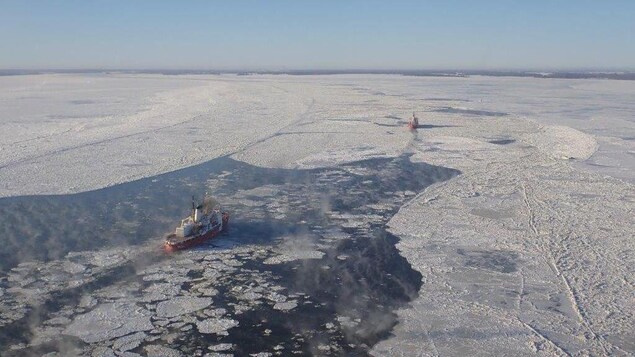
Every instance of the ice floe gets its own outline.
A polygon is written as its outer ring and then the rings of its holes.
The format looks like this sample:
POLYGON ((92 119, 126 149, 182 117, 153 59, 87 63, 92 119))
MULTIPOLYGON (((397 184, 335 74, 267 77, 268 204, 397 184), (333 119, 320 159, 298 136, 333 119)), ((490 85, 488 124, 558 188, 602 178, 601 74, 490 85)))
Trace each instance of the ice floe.
POLYGON ((178 296, 166 301, 162 301, 157 306, 157 316, 170 318, 173 317, 191 313, 206 308, 212 304, 212 298, 200 298, 194 297, 178 296))
POLYGON ((80 338, 88 343, 103 341, 126 335, 133 332, 143 331, 147 331, 154 328, 150 319, 151 314, 149 311, 139 307, 134 303, 122 303, 119 302, 100 305, 91 311, 85 314, 77 316, 69 326, 64 330, 64 334, 75 336, 80 338))
POLYGON ((228 334, 227 330, 228 330, 239 325, 238 321, 231 319, 220 318, 218 319, 206 319, 202 321, 197 321, 196 325, 199 332, 205 334, 209 334, 226 335, 228 334))

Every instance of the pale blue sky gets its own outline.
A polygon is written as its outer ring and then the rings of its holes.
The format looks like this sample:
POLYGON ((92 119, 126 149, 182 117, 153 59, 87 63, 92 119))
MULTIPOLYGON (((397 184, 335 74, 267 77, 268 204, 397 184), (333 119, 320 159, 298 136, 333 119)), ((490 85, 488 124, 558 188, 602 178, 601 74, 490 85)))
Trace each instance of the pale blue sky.
POLYGON ((635 0, 625 0, 459 1, 316 1, 300 0, 278 1, 234 0, 220 1, 171 1, 149 0, 57 1, 0 0, 0 69, 99 68, 142 69, 244 69, 259 70, 320 69, 635 69, 635 0))

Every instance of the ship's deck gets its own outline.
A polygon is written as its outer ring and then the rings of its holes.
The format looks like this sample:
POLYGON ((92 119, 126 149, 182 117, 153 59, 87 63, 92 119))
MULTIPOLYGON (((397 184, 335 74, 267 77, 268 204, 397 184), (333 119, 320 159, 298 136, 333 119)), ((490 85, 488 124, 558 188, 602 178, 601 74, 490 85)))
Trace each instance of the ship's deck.
POLYGON ((217 230, 220 228, 221 224, 220 223, 214 226, 213 226, 202 233, 200 227, 197 227, 197 232, 196 230, 193 234, 187 235, 189 236, 180 237, 174 233, 172 233, 166 236, 166 242, 172 244, 176 244, 180 242, 183 242, 199 237, 208 233, 211 231, 217 230))

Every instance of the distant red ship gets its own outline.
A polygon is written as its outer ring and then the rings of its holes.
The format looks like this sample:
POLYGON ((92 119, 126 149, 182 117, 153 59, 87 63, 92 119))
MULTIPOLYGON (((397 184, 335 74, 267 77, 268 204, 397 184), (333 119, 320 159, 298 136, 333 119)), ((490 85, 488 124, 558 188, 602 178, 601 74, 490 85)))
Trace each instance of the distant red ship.
POLYGON ((192 214, 181 221, 180 225, 176 228, 175 232, 166 236, 164 247, 167 252, 185 249, 198 245, 217 236, 228 229, 229 215, 227 212, 222 212, 219 206, 215 204, 213 200, 206 198, 202 204, 196 205, 192 199, 192 214))
POLYGON ((408 126, 409 129, 411 130, 415 130, 417 129, 419 124, 418 119, 413 111, 413 114, 409 121, 408 126))

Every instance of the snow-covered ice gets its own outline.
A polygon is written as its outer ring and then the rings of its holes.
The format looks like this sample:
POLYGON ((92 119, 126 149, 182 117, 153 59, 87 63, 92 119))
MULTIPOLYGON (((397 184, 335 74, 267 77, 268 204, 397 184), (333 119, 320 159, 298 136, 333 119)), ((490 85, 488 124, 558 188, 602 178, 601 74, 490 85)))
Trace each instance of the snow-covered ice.
POLYGON ((184 355, 180 352, 176 350, 167 347, 155 345, 149 345, 151 346, 147 346, 143 349, 147 352, 147 357, 180 357, 184 355))
POLYGON ((94 189, 178 169, 234 152, 283 128, 296 120, 310 103, 310 98, 281 89, 272 91, 267 83, 252 82, 246 85, 213 77, 201 82, 197 78, 117 75, 92 76, 44 75, 1 77, 0 82, 0 96, 3 102, 0 113, 0 196, 48 193, 68 193, 94 189), (277 118, 274 122, 261 120, 261 116, 277 118), (93 169, 96 164, 100 167, 99 171, 93 169))
POLYGON ((64 333, 68 335, 76 336, 88 343, 103 341, 126 335, 133 332, 152 330, 153 326, 150 320, 150 312, 137 306, 133 303, 112 303, 99 306, 88 313, 77 316, 71 324, 66 329, 64 333))
MULTIPOLYGON (((389 230, 399 238, 397 248, 422 278, 421 288, 397 312, 398 320, 389 337, 368 348, 373 356, 453 355, 634 355, 635 233, 635 81, 473 77, 444 78, 373 75, 302 76, 193 76, 49 74, 0 78, 0 197, 84 192, 180 169, 225 155, 259 167, 297 169, 332 167, 364 159, 412 154, 410 160, 460 170, 462 175, 417 192, 402 189, 381 193, 409 201, 389 222, 389 230), (416 134, 404 129, 405 119, 415 110, 422 125, 416 134)), ((390 202, 373 202, 366 212, 339 212, 324 202, 321 213, 342 223, 338 229, 324 228, 321 242, 303 234, 286 234, 253 246, 225 238, 212 253, 194 250, 171 260, 135 265, 151 248, 117 249, 72 253, 54 262, 24 262, 0 277, 0 328, 34 321, 31 340, 14 342, 6 349, 19 352, 70 335, 89 344, 73 347, 87 355, 181 355, 181 338, 198 333, 221 338, 247 326, 238 320, 261 308, 288 315, 318 299, 289 294, 272 273, 252 268, 255 261, 272 268, 299 260, 321 262, 330 246, 350 238, 350 231, 378 224, 393 207, 390 202), (69 306, 40 311, 46 302, 70 291, 77 295, 69 306), (137 268, 128 280, 116 280, 116 270, 129 264, 137 268)), ((256 218, 283 221, 308 202, 288 200, 279 185, 271 184, 238 191, 233 198, 256 218)), ((322 325, 328 330, 361 330, 365 321, 339 310, 335 319, 322 325)), ((333 182, 367 176, 369 168, 347 166, 348 176, 339 171, 325 172, 318 180, 333 182)), ((239 345, 216 342, 208 349, 190 350, 184 355, 230 353, 239 345)), ((335 261, 344 264, 355 260, 351 254, 335 254, 332 262, 319 265, 329 272, 335 261)), ((319 354, 340 353, 337 345, 313 341, 319 354)), ((262 354, 293 353, 293 345, 257 352, 262 354)), ((269 339, 275 332, 263 326, 258 333, 269 339)), ((231 171, 218 177, 231 180, 231 171)), ((371 190, 373 180, 361 184, 371 190)), ((221 183, 210 179, 209 188, 221 183)))
POLYGON ((197 328, 200 333, 209 334, 228 334, 227 329, 228 330, 239 325, 238 321, 231 319, 227 319, 221 318, 219 319, 206 319, 202 321, 197 321, 196 324, 197 328))
POLYGON ((274 305, 274 309, 278 310, 287 311, 295 308, 296 306, 297 308, 297 302, 295 301, 287 301, 285 302, 278 302, 274 305))
POLYGON ((206 308, 212 304, 212 298, 202 298, 181 296, 172 298, 169 300, 160 302, 157 306, 157 316, 170 318, 173 317, 191 313, 206 308))

